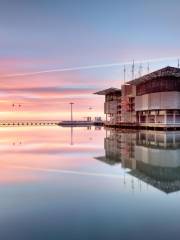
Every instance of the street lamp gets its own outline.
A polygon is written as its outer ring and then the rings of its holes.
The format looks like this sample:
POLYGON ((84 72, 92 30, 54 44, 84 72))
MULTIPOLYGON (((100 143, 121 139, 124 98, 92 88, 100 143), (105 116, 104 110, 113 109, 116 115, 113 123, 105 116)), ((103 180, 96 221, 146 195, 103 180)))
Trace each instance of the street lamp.
MULTIPOLYGON (((90 112, 90 116, 88 116, 87 120, 91 122, 92 118, 91 120, 91 114, 90 112)), ((91 111, 93 109, 90 105, 89 110, 91 111)))
POLYGON ((71 102, 68 104, 70 104, 71 110, 71 122, 73 122, 73 104, 75 103, 71 102))

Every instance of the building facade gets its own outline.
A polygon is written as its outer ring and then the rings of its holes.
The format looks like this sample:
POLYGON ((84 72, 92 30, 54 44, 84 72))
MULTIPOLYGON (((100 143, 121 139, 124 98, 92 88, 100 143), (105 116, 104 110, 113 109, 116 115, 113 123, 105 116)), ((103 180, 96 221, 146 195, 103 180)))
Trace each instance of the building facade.
POLYGON ((95 93, 101 95, 105 95, 105 105, 104 111, 106 115, 106 125, 113 125, 117 126, 126 125, 131 125, 143 127, 180 127, 180 68, 167 67, 154 72, 149 74, 128 82, 126 84, 122 85, 121 89, 116 89, 112 88, 102 91, 95 93))
POLYGON ((105 97, 104 109, 104 113, 106 116, 106 123, 108 123, 111 125, 120 124, 122 120, 121 119, 121 90, 116 88, 108 88, 110 89, 103 90, 95 94, 102 95, 106 96, 105 97))

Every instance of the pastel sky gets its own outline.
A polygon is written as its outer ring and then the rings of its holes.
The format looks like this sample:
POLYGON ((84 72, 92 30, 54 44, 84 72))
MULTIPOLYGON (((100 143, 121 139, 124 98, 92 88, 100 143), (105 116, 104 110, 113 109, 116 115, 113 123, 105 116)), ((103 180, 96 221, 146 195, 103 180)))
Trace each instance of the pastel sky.
MULTIPOLYGON (((143 73, 147 73, 147 60, 152 59, 158 59, 150 64, 150 70, 154 70, 159 67, 168 65, 177 66, 177 59, 180 54, 180 47, 179 14, 180 0, 101 0, 30 0, 0 0, 0 119, 25 118, 65 119, 69 118, 69 102, 73 101, 77 119, 90 115, 103 115, 103 98, 92 94, 96 91, 110 86, 120 87, 123 81, 123 66, 118 66, 67 71, 59 71, 31 75, 30 73, 49 70, 106 64, 130 62, 134 59, 143 62, 143 73), (173 56, 174 60, 166 60, 173 56), (165 58, 165 60, 157 60, 165 58)), ((127 79, 130 79, 130 66, 127 64, 127 79)), ((136 64, 136 77, 140 65, 136 64)))

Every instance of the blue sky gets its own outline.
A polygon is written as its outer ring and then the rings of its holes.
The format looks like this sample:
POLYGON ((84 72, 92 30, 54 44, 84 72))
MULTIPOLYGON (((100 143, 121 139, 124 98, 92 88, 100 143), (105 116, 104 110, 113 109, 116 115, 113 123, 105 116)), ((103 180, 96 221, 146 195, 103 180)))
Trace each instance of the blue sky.
POLYGON ((133 58, 138 59, 150 58, 174 55, 179 53, 179 42, 180 36, 179 25, 179 16, 180 2, 173 0, 144 1, 138 0, 134 1, 130 0, 123 1, 119 0, 103 1, 78 1, 66 0, 52 1, 42 0, 32 1, 21 1, 13 0, 11 1, 1 1, 0 16, 1 52, 0 56, 3 57, 40 58, 48 58, 53 61, 55 59, 59 61, 59 65, 63 64, 68 65, 90 64, 97 63, 129 60, 133 58))

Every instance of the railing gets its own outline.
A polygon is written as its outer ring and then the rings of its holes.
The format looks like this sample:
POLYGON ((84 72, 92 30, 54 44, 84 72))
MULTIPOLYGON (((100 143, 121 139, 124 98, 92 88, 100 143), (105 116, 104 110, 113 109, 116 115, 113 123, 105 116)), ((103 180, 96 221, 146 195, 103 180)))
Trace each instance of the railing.
POLYGON ((57 120, 0 120, 0 126, 39 126, 56 125, 60 122, 57 120))

